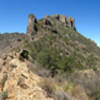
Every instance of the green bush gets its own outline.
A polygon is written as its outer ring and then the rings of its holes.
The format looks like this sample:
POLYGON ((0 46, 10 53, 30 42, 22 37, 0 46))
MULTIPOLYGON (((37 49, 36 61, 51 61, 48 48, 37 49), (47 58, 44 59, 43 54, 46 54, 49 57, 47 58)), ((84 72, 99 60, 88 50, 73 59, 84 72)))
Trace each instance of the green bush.
POLYGON ((51 70, 52 74, 56 74, 55 73, 58 68, 57 62, 59 61, 59 56, 56 52, 55 50, 43 49, 45 50, 41 50, 41 52, 37 55, 36 60, 40 65, 46 68, 51 70))

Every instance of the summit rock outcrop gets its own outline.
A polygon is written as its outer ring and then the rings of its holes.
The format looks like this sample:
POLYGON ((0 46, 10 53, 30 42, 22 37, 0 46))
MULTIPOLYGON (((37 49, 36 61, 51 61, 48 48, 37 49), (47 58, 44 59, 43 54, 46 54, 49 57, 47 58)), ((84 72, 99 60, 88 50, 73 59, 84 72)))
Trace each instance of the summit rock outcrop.
POLYGON ((28 21, 27 34, 29 36, 33 36, 35 33, 36 35, 37 29, 36 27, 37 21, 36 17, 32 14, 30 14, 29 17, 28 21))
POLYGON ((66 16, 62 15, 54 15, 54 17, 64 24, 67 26, 65 27, 69 27, 73 29, 74 31, 75 27, 75 22, 74 18, 70 17, 67 18, 66 16))
POLYGON ((43 33, 44 31, 48 31, 46 32, 52 31, 52 29, 56 31, 58 30, 60 25, 62 24, 67 28, 71 28, 73 30, 77 29, 75 28, 75 24, 73 23, 75 23, 74 18, 70 17, 67 18, 66 16, 62 15, 56 14, 52 16, 46 15, 43 19, 37 20, 35 16, 32 14, 29 15, 28 23, 27 32, 27 36, 28 36, 33 40, 35 35, 38 33, 44 34, 43 33), (57 22, 58 20, 58 24, 57 22), (55 24, 56 22, 56 26, 55 24))

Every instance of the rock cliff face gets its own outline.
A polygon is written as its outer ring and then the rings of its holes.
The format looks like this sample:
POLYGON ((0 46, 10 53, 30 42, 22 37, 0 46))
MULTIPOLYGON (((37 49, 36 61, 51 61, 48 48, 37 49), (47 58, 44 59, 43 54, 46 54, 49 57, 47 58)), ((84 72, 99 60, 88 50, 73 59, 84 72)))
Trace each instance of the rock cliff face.
POLYGON ((72 17, 68 17, 68 19, 66 16, 62 15, 54 15, 53 17, 57 19, 61 22, 67 26, 65 27, 69 27, 73 29, 74 31, 75 28, 74 22, 75 24, 75 22, 73 18, 72 17))
POLYGON ((30 14, 29 17, 27 30, 27 35, 32 37, 35 33, 36 35, 37 30, 36 23, 37 25, 37 20, 35 16, 32 14, 30 14))
MULTIPOLYGON (((44 30, 41 28, 43 28, 45 24, 46 25, 45 28, 47 27, 47 28, 50 29, 50 27, 49 28, 48 27, 48 24, 50 26, 53 26, 51 25, 54 24, 53 20, 58 20, 59 23, 57 23, 59 24, 55 26, 58 26, 61 24, 64 24, 66 27, 67 29, 69 27, 70 28, 74 30, 75 30, 75 25, 74 24, 75 22, 73 18, 69 17, 67 18, 66 16, 62 15, 57 15, 49 16, 47 15, 44 17, 45 18, 37 21, 36 17, 32 14, 30 14, 29 17, 28 21, 27 36, 31 37, 31 39, 33 39, 35 34, 39 33, 43 34, 41 33, 42 31, 40 30, 44 30)), ((57 30, 57 27, 56 28, 55 30, 57 30)))

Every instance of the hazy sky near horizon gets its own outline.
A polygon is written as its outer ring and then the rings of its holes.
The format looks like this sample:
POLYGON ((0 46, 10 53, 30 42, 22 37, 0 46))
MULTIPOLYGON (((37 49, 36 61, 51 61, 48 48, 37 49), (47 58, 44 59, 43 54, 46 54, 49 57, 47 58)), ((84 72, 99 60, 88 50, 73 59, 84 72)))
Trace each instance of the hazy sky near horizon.
POLYGON ((0 33, 7 32, 26 32, 27 25, 28 21, 28 14, 33 13, 38 19, 42 18, 47 14, 51 15, 56 14, 64 14, 66 16, 71 16, 75 18, 75 22, 77 30, 82 34, 87 37, 92 39, 93 40, 99 45, 100 45, 100 0, 0 0, 0 33))

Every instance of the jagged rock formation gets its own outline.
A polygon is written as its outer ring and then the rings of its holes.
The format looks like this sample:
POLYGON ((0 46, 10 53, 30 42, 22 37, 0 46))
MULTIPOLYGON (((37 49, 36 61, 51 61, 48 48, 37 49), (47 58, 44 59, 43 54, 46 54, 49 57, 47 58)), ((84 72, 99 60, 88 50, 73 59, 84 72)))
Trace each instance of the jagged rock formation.
POLYGON ((75 22, 73 18, 69 17, 67 19, 68 26, 72 28, 72 29, 76 29, 75 28, 74 22, 75 22))
POLYGON ((75 24, 74 26, 75 22, 73 18, 72 17, 68 17, 68 19, 66 16, 62 15, 54 15, 53 17, 57 19, 62 22, 62 23, 66 25, 66 27, 69 27, 73 29, 74 31, 75 26, 75 24))
POLYGON ((33 37, 35 33, 36 35, 37 30, 36 23, 37 25, 37 20, 35 16, 32 14, 30 14, 29 17, 27 30, 27 35, 32 37, 32 35, 33 37))
MULTIPOLYGON (((44 25, 48 25, 53 26, 51 25, 55 23, 52 21, 56 19, 60 22, 58 24, 60 23, 64 24, 67 28, 69 27, 74 30, 76 29, 74 23, 75 23, 74 19, 70 17, 66 18, 66 16, 62 15, 56 15, 58 14, 51 16, 46 15, 43 20, 44 21, 40 20, 37 21, 36 17, 32 14, 30 14, 29 17, 28 25, 27 32, 27 36, 31 37, 31 39, 33 39, 35 34, 40 33, 41 33, 42 28, 41 30, 42 27, 43 29, 44 25), (40 24, 41 27, 39 27, 40 24)), ((56 25, 56 27, 57 26, 59 25, 56 25)), ((49 31, 49 28, 48 29, 49 31)))

